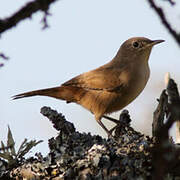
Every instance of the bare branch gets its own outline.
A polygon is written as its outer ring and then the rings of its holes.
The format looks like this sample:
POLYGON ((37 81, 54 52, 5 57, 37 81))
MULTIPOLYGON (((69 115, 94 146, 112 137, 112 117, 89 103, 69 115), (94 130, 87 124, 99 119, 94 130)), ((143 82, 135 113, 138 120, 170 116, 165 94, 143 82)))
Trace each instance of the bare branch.
MULTIPOLYGON (((2 58, 4 60, 8 60, 10 58, 8 57, 2 53, 0 53, 0 58, 2 58)), ((0 67, 4 66, 4 64, 2 63, 0 63, 0 67)))
POLYGON ((2 53, 0 53, 0 57, 4 59, 4 60, 8 60, 10 58, 8 57, 2 53))
POLYGON ((172 6, 176 4, 173 0, 165 0, 168 1, 172 6))
POLYGON ((45 11, 44 14, 44 16, 41 22, 43 23, 43 27, 42 28, 43 30, 49 27, 47 20, 47 17, 51 15, 48 11, 45 11))
POLYGON ((31 18, 32 14, 40 10, 44 12, 45 12, 44 20, 42 22, 44 23, 44 27, 43 28, 48 26, 47 23, 47 15, 49 15, 48 11, 50 4, 58 0, 37 0, 28 3, 18 11, 11 16, 7 18, 3 19, 0 19, 0 35, 4 32, 11 28, 16 26, 19 22, 27 18, 31 18))
MULTIPOLYGON (((160 18, 162 22, 162 23, 166 28, 169 32, 174 38, 180 47, 180 34, 178 33, 172 28, 165 15, 162 8, 158 7, 153 0, 148 0, 148 1, 152 8, 153 8, 160 18)), ((173 1, 168 1, 171 2, 173 1)))

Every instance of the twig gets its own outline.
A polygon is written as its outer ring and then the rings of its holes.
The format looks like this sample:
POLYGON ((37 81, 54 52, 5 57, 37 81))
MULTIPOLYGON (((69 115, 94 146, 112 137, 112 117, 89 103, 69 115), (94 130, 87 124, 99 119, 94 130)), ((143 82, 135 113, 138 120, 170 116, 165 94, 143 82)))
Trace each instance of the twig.
MULTIPOLYGON (((4 60, 8 60, 10 58, 8 57, 2 53, 0 53, 0 58, 2 58, 4 60)), ((0 63, 0 67, 4 66, 4 64, 2 63, 0 63)))
POLYGON ((4 19, 0 19, 0 35, 4 32, 11 28, 16 26, 19 22, 27 18, 31 18, 32 14, 40 10, 44 12, 45 12, 44 20, 42 22, 44 23, 44 27, 47 27, 47 19, 48 11, 50 4, 58 0, 37 0, 28 3, 18 11, 11 16, 7 18, 4 19))
POLYGON ((158 7, 153 0, 148 0, 148 1, 152 8, 153 8, 160 18, 162 22, 162 23, 174 38, 180 47, 180 34, 179 34, 172 28, 165 15, 162 8, 158 7))
POLYGON ((10 58, 8 57, 2 53, 0 53, 0 57, 4 59, 4 60, 8 60, 10 58))
POLYGON ((165 0, 167 1, 173 6, 176 4, 173 0, 165 0))
POLYGON ((43 27, 42 28, 43 30, 49 27, 47 20, 47 17, 51 15, 48 11, 45 11, 44 14, 44 16, 41 22, 43 23, 43 27))

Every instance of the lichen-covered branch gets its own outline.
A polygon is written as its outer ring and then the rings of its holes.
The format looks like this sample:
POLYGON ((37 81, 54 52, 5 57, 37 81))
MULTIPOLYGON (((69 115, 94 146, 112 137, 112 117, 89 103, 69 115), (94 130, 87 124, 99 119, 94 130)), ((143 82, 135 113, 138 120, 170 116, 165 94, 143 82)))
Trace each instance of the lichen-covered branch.
POLYGON ((49 148, 50 150, 47 156, 43 158, 39 155, 35 157, 23 161, 21 165, 11 170, 10 176, 16 178, 16 179, 27 178, 54 180, 69 179, 73 180, 80 179, 94 179, 99 180, 106 179, 110 180, 119 179, 150 179, 152 170, 151 161, 152 157, 150 147, 152 147, 154 142, 152 138, 145 136, 140 133, 135 131, 130 125, 130 118, 127 110, 121 114, 119 123, 122 125, 116 125, 115 132, 116 139, 105 139, 98 135, 92 135, 89 133, 81 133, 76 131, 72 123, 68 122, 62 114, 55 111, 48 107, 43 107, 40 112, 47 117, 52 122, 54 127, 59 131, 58 136, 54 137, 49 140, 49 148))
MULTIPOLYGON (((144 180, 151 179, 155 180, 174 179, 180 178, 180 150, 179 145, 173 143, 169 136, 169 129, 175 121, 179 120, 180 116, 180 110, 179 95, 176 83, 170 78, 166 91, 164 89, 160 98, 158 107, 154 114, 153 131, 155 137, 150 137, 134 130, 130 125, 131 120, 128 111, 124 110, 121 114, 119 120, 115 120, 117 125, 113 128, 114 134, 114 138, 105 139, 98 135, 92 135, 89 133, 82 133, 78 132, 72 123, 67 121, 63 115, 48 107, 41 108, 41 113, 51 121, 54 128, 58 131, 58 135, 49 139, 49 151, 48 155, 44 157, 39 153, 32 157, 27 159, 21 158, 18 159, 18 164, 13 163, 13 167, 9 168, 9 161, 6 160, 3 153, 0 159, 0 178, 17 179, 39 179, 56 180, 69 179, 73 180, 82 179, 94 179, 99 180, 106 179, 110 180, 119 179, 140 179, 144 180), (163 121, 167 118, 166 122, 163 121)), ((7 146, 7 147, 15 142, 9 140, 7 146)), ((7 151, 3 144, 1 150, 7 151)), ((11 153, 10 155, 15 153, 11 146, 11 153)), ((9 139, 12 139, 11 134, 9 134, 9 139)))
POLYGON ((152 127, 152 134, 153 136, 157 136, 157 134, 159 130, 163 126, 164 122, 165 113, 167 108, 167 104, 168 98, 165 90, 164 89, 161 95, 159 101, 158 99, 159 103, 155 111, 154 110, 154 115, 152 127))
POLYGON ((163 90, 163 91, 160 97, 159 104, 155 112, 154 111, 153 127, 152 132, 153 130, 153 134, 156 138, 156 141, 153 152, 153 163, 154 169, 153 176, 153 180, 163 180, 166 175, 171 173, 176 174, 180 171, 180 164, 177 158, 180 156, 180 148, 174 144, 169 136, 169 130, 172 126, 174 122, 180 120, 180 99, 178 91, 177 86, 173 79, 169 79, 168 84, 166 90, 163 90), (166 123, 165 121, 166 118, 166 123))

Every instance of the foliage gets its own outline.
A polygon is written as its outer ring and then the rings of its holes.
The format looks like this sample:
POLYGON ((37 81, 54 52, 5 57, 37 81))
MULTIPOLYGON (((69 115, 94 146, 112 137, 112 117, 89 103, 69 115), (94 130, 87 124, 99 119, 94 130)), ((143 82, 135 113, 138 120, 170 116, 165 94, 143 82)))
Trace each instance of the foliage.
POLYGON ((15 142, 13 138, 12 133, 8 125, 7 146, 2 140, 1 143, 0 154, 0 158, 7 161, 8 162, 8 166, 11 167, 21 161, 24 157, 33 147, 42 142, 42 140, 38 141, 34 140, 29 141, 25 138, 23 142, 21 144, 17 152, 15 149, 15 142))

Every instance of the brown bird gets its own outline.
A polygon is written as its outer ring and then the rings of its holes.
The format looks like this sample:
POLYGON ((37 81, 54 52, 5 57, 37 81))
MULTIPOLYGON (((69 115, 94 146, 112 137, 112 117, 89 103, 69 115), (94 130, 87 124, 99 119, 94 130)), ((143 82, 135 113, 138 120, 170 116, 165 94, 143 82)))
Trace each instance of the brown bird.
POLYGON ((116 55, 111 61, 104 65, 98 68, 85 73, 79 75, 64 83, 60 86, 46 89, 37 90, 20 94, 13 96, 13 99, 16 99, 33 96, 48 96, 63 100, 64 100, 68 103, 73 102, 79 104, 94 114, 96 120, 100 125, 104 129, 108 135, 111 135, 111 131, 109 131, 101 121, 102 117, 107 114, 120 110, 126 106, 130 103, 141 93, 145 86, 149 78, 150 72, 148 61, 152 48, 156 44, 164 42, 164 40, 152 40, 142 37, 135 37, 125 41, 121 46, 116 55))

